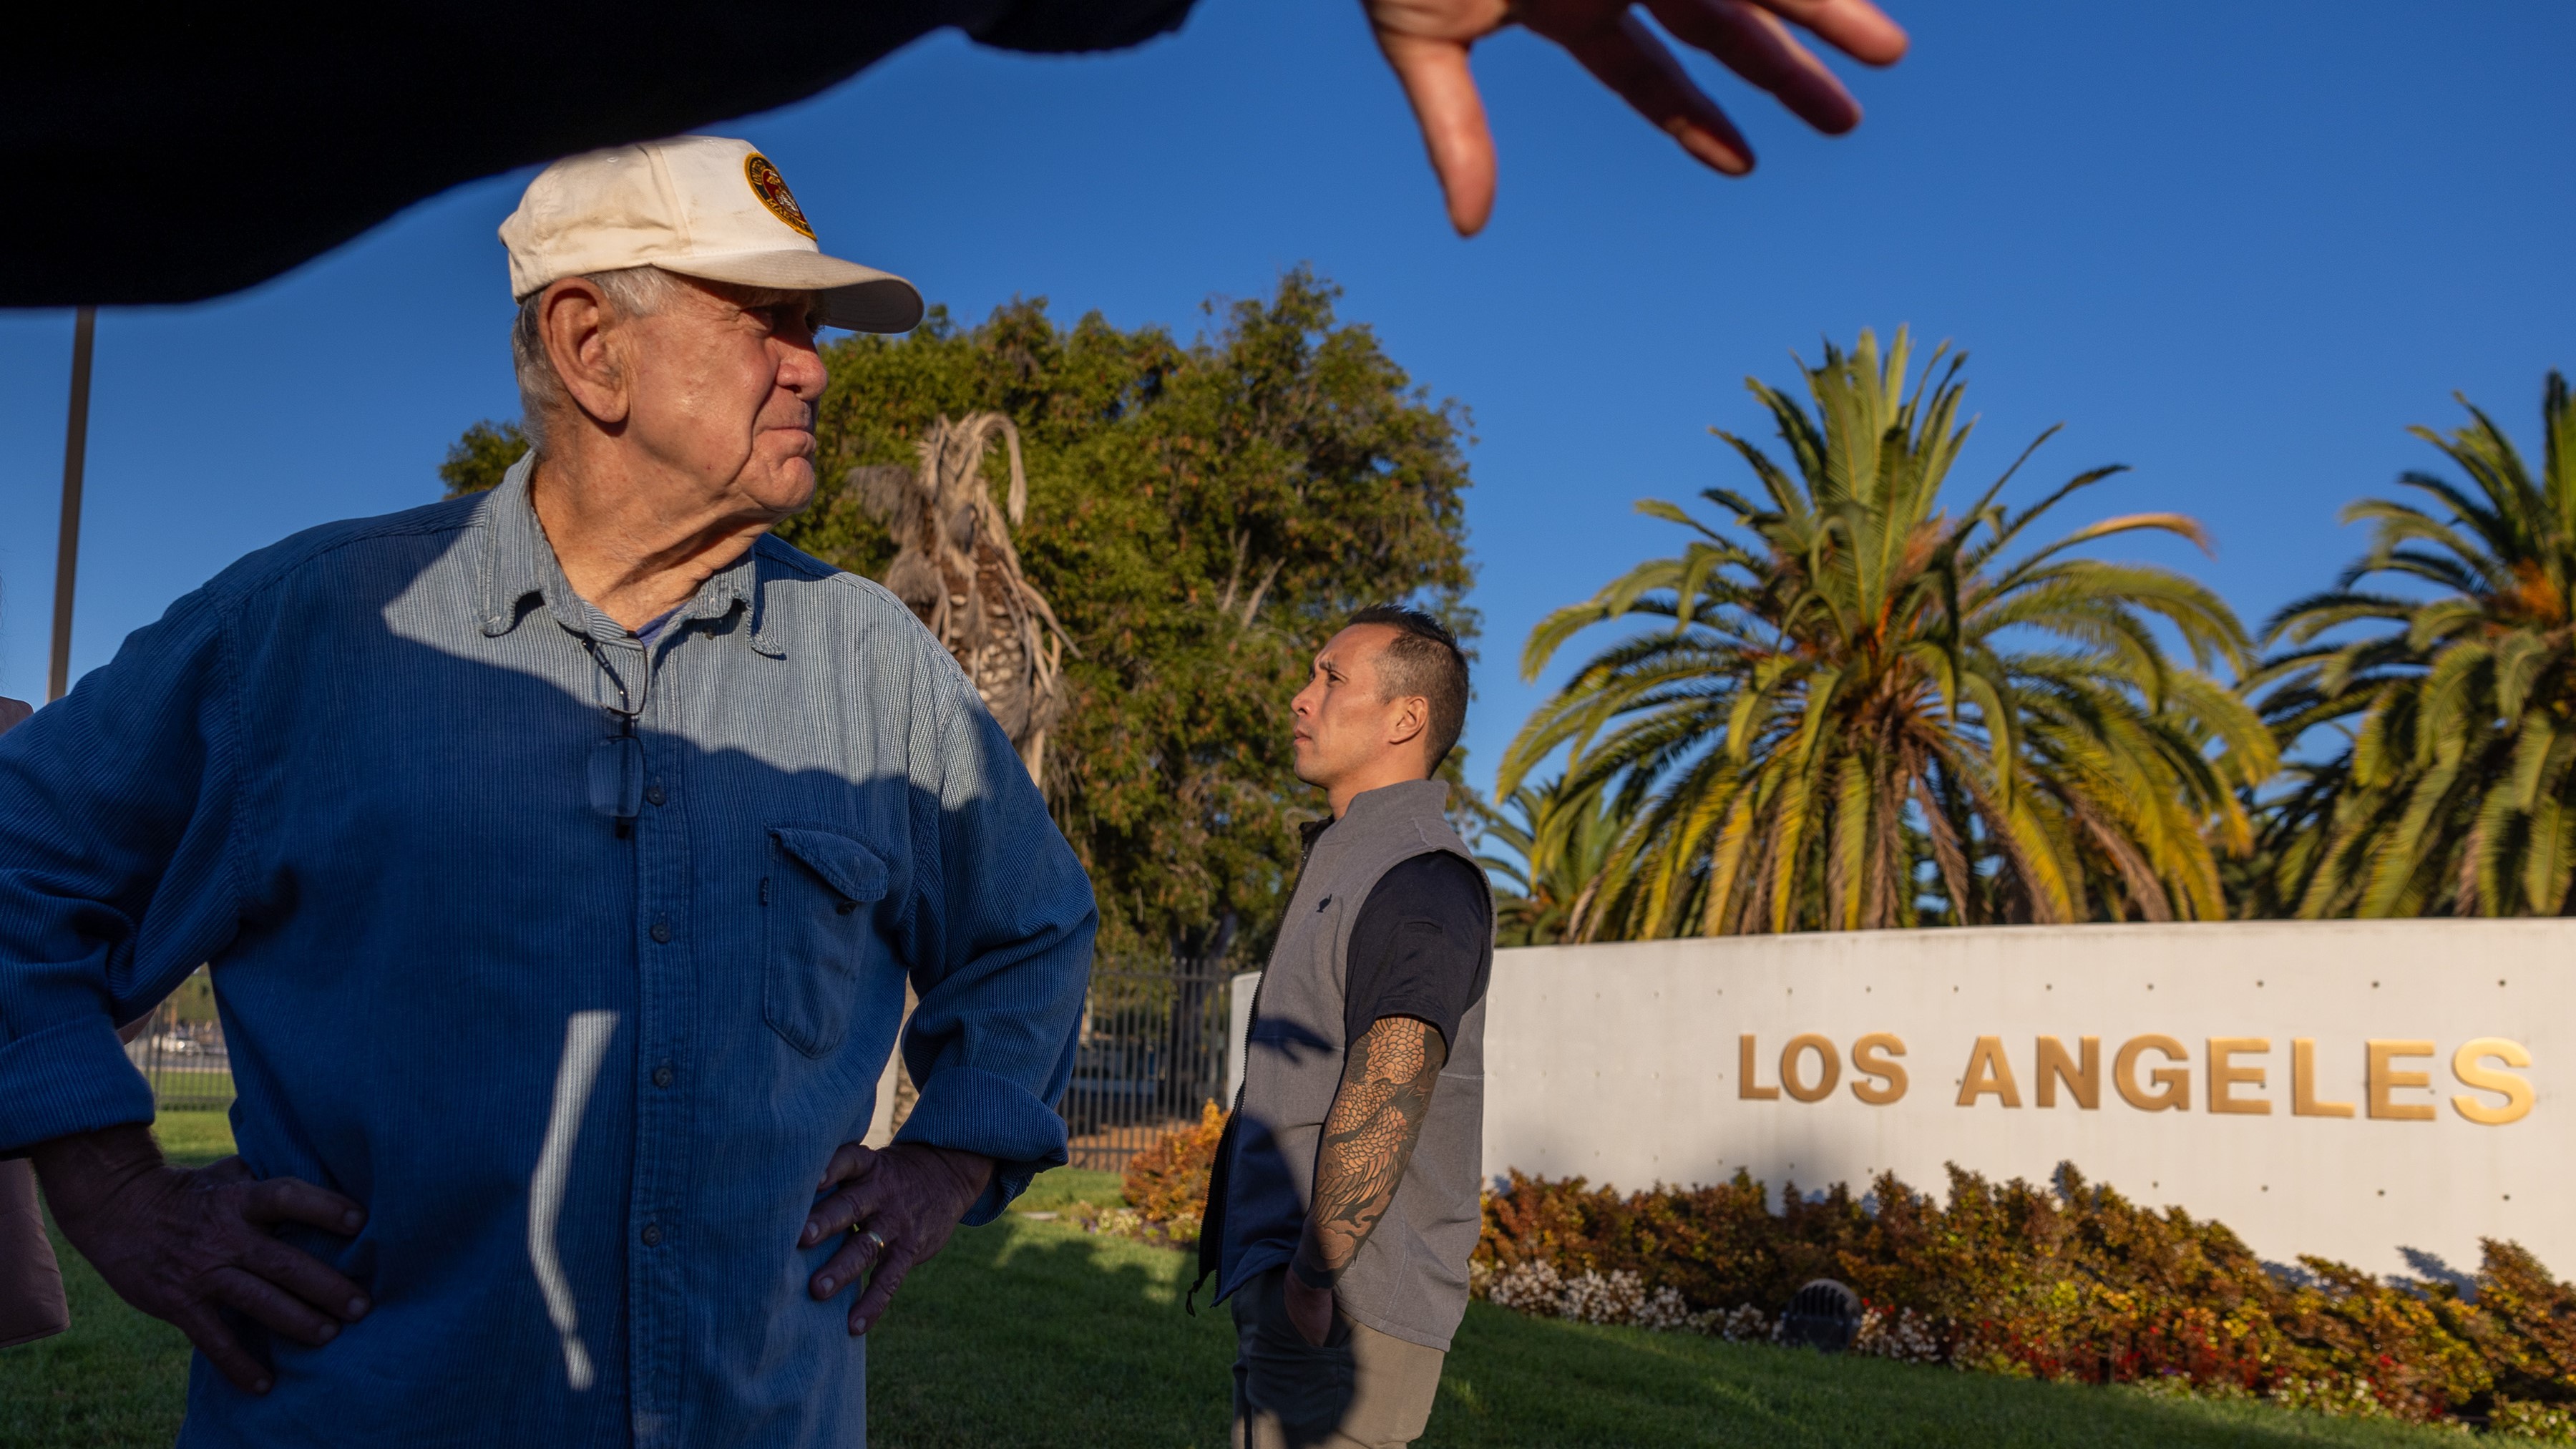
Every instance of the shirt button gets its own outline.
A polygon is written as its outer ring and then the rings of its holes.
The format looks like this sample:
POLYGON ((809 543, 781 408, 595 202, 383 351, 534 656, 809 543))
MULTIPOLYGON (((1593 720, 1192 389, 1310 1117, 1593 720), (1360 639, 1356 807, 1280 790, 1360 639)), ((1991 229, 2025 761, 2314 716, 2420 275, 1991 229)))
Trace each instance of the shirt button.
POLYGON ((666 803, 667 796, 665 790, 659 783, 649 785, 645 792, 645 798, 651 805, 660 806, 666 803))
POLYGON ((672 1086, 676 1075, 672 1067, 667 1064, 656 1066, 652 1074, 651 1080, 656 1087, 666 1089, 672 1086))
POLYGON ((662 1231, 657 1224, 649 1223, 643 1228, 640 1236, 643 1244, 648 1247, 658 1246, 662 1239, 662 1231))
POLYGON ((650 929, 650 937, 658 944, 667 944, 672 938, 673 932, 667 921, 656 921, 650 929))

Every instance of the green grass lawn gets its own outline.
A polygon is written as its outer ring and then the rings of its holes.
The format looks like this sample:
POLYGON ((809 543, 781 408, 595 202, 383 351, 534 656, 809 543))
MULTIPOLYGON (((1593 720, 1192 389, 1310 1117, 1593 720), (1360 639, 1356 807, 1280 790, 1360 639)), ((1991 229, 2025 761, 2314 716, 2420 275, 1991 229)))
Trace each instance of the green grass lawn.
POLYGON ((223 1110, 162 1112, 154 1124, 155 1134, 166 1156, 172 1161, 193 1166, 202 1166, 232 1154, 234 1145, 227 1114, 223 1110))
POLYGON ((238 1093, 235 1082, 229 1071, 164 1072, 155 1083, 156 1101, 163 1103, 163 1115, 184 1117, 223 1116, 238 1093))
MULTIPOLYGON (((1688 1336, 1533 1319, 1474 1303, 1446 1371, 1424 1449, 1476 1446, 1896 1445, 2116 1449, 2128 1446, 2456 1445, 2456 1434, 2332 1420, 2255 1405, 2201 1403, 1717 1342, 1688 1336)), ((1000 1225, 958 1233, 942 1257, 916 1271, 871 1343, 871 1442, 888 1449, 995 1445, 1220 1447, 1226 1440, 1232 1331, 1224 1310, 1181 1313, 1187 1256, 1014 1215, 1000 1225)), ((76 1326, 66 1336, 0 1353, 0 1446, 14 1449, 108 1449, 169 1443, 181 1417, 188 1350, 176 1331, 124 1308, 81 1262, 64 1252, 76 1326)), ((203 1162, 230 1150, 219 1114, 166 1115, 161 1132, 172 1157, 203 1162)), ((1046 1212, 1076 1198, 1115 1201, 1116 1175, 1062 1171, 1042 1177, 1020 1208, 1046 1212)))

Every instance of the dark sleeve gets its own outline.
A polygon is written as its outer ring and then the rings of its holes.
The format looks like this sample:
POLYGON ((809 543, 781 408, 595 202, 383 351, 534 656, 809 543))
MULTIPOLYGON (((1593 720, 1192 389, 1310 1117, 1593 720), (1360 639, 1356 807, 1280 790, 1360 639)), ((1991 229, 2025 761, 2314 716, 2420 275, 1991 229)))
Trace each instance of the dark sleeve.
POLYGON ((225 580, 175 601, 162 619, 129 635, 111 660, 0 741, 0 1008, 0 1157, 15 1157, 50 1139, 154 1119, 154 1095, 125 1053, 116 1025, 140 1017, 237 936, 248 916, 234 854, 245 831, 237 783, 241 746, 238 683, 222 589, 244 571, 238 565, 225 580))
POLYGON ((1127 46, 1180 25, 1189 0, 648 0, 612 8, 566 0, 395 0, 394 4, 304 11, 293 24, 245 24, 235 12, 178 8, 138 25, 131 11, 96 5, 39 5, 9 14, 10 45, 0 46, 0 165, 18 195, 45 197, 47 225, 0 229, 0 307, 175 303, 221 295, 276 275, 459 183, 609 145, 722 127, 827 90, 918 37, 951 25, 997 47, 1055 52, 1127 46), (532 70, 529 56, 568 58, 532 70))
POLYGON ((1437 851, 1409 858, 1386 873, 1369 895, 1352 930, 1346 961, 1345 1028, 1348 1040, 1355 1040, 1376 1021, 1389 1016, 1417 1017, 1439 1030, 1445 1042, 1453 1040, 1461 1017, 1485 992, 1491 964, 1491 897, 1478 868, 1454 854, 1437 851))
POLYGON ((1194 0, 1015 0, 996 20, 970 30, 976 40, 996 47, 1041 52, 1066 52, 1124 48, 1178 28, 1194 0))

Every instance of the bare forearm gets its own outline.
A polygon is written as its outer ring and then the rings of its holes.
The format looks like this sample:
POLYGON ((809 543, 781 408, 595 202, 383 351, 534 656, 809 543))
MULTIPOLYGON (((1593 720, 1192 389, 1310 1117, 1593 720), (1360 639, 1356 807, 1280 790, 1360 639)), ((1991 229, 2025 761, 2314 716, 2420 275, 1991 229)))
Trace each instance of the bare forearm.
POLYGON ((33 1146, 28 1155, 58 1219, 79 1219, 93 1204, 164 1164, 164 1160, 148 1125, 125 1124, 50 1140, 33 1146))
POLYGON ((1308 1286, 1326 1287, 1349 1265, 1388 1209, 1416 1146, 1447 1047, 1438 1032, 1422 1021, 1402 1016, 1380 1019, 1350 1047, 1343 1078, 1323 1131, 1312 1202, 1293 1266, 1308 1286))

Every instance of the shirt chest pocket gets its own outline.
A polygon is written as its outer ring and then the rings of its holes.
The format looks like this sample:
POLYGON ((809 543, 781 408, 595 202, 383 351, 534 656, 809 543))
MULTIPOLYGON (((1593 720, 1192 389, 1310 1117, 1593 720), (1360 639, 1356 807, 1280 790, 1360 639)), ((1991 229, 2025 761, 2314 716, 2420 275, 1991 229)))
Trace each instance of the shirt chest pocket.
POLYGON ((775 826, 769 830, 771 858, 761 884, 765 937, 764 1017, 781 1038, 807 1056, 820 1057, 837 1048, 847 1031, 874 943, 872 906, 888 894, 888 871, 882 857, 854 838, 826 830, 775 826))

